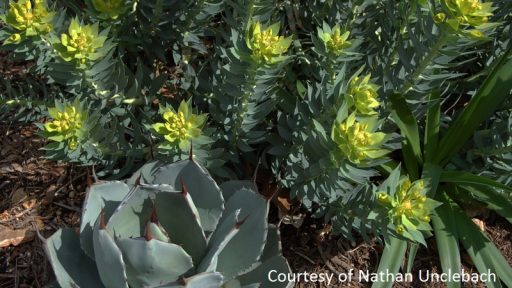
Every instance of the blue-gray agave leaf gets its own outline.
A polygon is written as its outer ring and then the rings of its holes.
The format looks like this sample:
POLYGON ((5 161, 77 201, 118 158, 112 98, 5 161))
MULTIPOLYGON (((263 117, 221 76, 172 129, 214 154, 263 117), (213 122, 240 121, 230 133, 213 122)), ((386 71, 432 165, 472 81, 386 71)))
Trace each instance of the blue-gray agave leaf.
POLYGON ((190 200, 188 194, 185 189, 183 192, 167 193, 157 193, 155 202, 156 215, 162 226, 168 234, 172 242, 182 246, 192 258, 195 264, 198 264, 206 252, 207 242, 203 230, 195 213, 194 202, 190 200))
POLYGON ((167 184, 174 185, 175 188, 181 187, 182 183, 185 183, 199 213, 200 218, 200 222, 205 232, 210 232, 215 229, 224 209, 224 201, 220 189, 216 183, 206 170, 193 160, 185 160, 169 165, 160 167, 155 173, 153 177, 153 184, 167 184))
POLYGON ((137 238, 120 238, 116 242, 123 254, 129 280, 132 286, 137 287, 146 287, 156 285, 165 282, 173 281, 193 267, 192 258, 187 254, 183 248, 178 245, 163 242, 155 239, 137 238))
POLYGON ((222 223, 221 221, 218 226, 214 233, 210 236, 208 245, 207 254, 203 258, 197 269, 198 272, 212 272, 216 270, 217 266, 218 255, 220 254, 232 238, 238 233, 239 229, 243 222, 239 222, 238 215, 239 217, 240 210, 237 210, 230 214, 222 223))
POLYGON ((94 259, 94 252, 92 240, 93 229, 94 225, 97 220, 100 213, 103 209, 104 216, 107 221, 118 206, 122 199, 128 194, 130 187, 124 183, 119 181, 114 181, 110 182, 105 182, 92 185, 88 190, 86 198, 83 205, 80 230, 80 240, 82 248, 88 256, 94 259))
POLYGON ((269 206, 267 200, 257 193, 249 189, 243 188, 238 191, 227 201, 225 213, 220 223, 229 215, 235 211, 240 210, 239 218, 245 221, 238 232, 218 256, 217 267, 217 271, 222 272, 226 280, 232 279, 252 266, 260 258, 265 245, 267 234, 267 218, 269 206))
POLYGON ((116 244, 112 235, 105 227, 105 221, 103 215, 101 215, 95 225, 93 235, 93 241, 96 265, 101 279, 105 286, 110 287, 119 287, 128 288, 127 276, 121 250, 116 244))
POLYGON ((45 250, 57 279, 58 284, 62 287, 104 287, 98 273, 95 262, 84 253, 80 246, 80 240, 79 236, 73 229, 67 228, 63 228, 54 233, 52 236, 45 240, 45 250))
POLYGON ((153 286, 152 288, 217 288, 221 287, 223 282, 223 277, 221 273, 215 272, 208 273, 201 273, 196 275, 189 278, 184 278, 181 280, 170 283, 157 286, 153 286))

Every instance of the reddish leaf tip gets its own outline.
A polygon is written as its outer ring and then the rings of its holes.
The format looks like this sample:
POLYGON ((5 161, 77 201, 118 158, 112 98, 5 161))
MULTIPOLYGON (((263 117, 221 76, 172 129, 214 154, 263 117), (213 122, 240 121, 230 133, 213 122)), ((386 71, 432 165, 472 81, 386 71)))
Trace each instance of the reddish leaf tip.
POLYGON ((185 197, 187 196, 188 192, 188 191, 185 184, 183 180, 183 178, 184 177, 180 176, 180 180, 182 187, 182 196, 185 197))
POLYGON ((156 209, 154 205, 153 208, 151 216, 151 222, 157 224, 158 222, 156 213, 156 209))
POLYGON ((145 240, 148 241, 152 240, 153 239, 151 233, 149 220, 147 223, 146 221, 145 236, 145 240))
POLYGON ((102 207, 102 210, 100 212, 100 219, 99 228, 101 229, 105 229, 106 227, 104 215, 104 210, 102 207))
POLYGON ((142 175, 142 173, 140 173, 135 182, 135 187, 140 186, 141 180, 140 182, 142 175))
POLYGON ((245 218, 235 224, 235 229, 239 229, 245 222, 249 216, 248 214, 245 218))

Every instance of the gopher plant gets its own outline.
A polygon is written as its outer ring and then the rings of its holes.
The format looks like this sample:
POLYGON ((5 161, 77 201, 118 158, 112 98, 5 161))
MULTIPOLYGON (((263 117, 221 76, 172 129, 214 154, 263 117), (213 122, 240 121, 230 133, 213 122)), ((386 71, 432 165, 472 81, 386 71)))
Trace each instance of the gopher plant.
POLYGON ((270 283, 267 279, 267 272, 273 270, 286 273, 291 271, 281 252, 279 231, 276 226, 267 224, 268 201, 252 189, 252 183, 239 181, 223 183, 220 188, 204 169, 193 160, 186 160, 165 166, 155 162, 145 165, 129 180, 96 183, 89 188, 84 204, 79 235, 69 228, 60 229, 44 242, 46 250, 60 287, 249 287, 289 287, 291 283, 270 283))

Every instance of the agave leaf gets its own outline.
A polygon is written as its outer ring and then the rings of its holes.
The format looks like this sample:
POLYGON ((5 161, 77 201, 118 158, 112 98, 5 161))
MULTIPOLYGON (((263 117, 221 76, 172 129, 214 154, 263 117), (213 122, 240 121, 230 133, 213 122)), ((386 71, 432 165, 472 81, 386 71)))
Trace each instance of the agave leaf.
POLYGON ((88 256, 94 259, 93 241, 92 240, 93 228, 98 217, 103 208, 105 218, 107 221, 121 201, 130 189, 125 183, 117 181, 112 182, 107 182, 93 185, 88 189, 86 198, 83 205, 83 209, 81 221, 80 234, 80 239, 81 247, 88 256))
POLYGON ((262 254, 261 260, 262 262, 271 258, 276 255, 280 255, 282 254, 282 250, 280 238, 280 232, 277 226, 273 224, 269 224, 268 227, 266 242, 265 247, 262 254))
POLYGON ((200 264, 198 265, 197 272, 214 272, 216 268, 218 256, 235 235, 239 232, 239 225, 244 225, 239 223, 238 215, 241 210, 237 210, 227 217, 224 221, 219 224, 217 228, 210 237, 207 250, 207 254, 203 258, 200 264))
POLYGON ((214 231, 224 209, 224 201, 220 189, 216 183, 204 168, 192 160, 185 160, 162 167, 157 170, 154 176, 153 184, 168 184, 172 185, 176 188, 181 188, 183 182, 191 196, 198 211, 200 216, 200 222, 204 230, 208 232, 214 231))
POLYGON ((219 186, 222 192, 225 201, 228 201, 234 193, 243 188, 249 189, 254 191, 258 190, 254 182, 253 181, 241 180, 231 180, 233 181, 228 181, 221 184, 219 186))
POLYGON ((154 199, 155 191, 138 186, 130 196, 129 194, 129 199, 124 199, 120 205, 112 215, 108 221, 107 228, 112 231, 116 237, 125 238, 134 238, 141 237, 144 233, 146 223, 149 219, 153 208, 153 204, 151 199, 154 199))
POLYGON ((80 247, 80 239, 78 235, 73 229, 67 228, 61 228, 44 242, 44 247, 60 287, 104 287, 100 279, 95 263, 87 255, 83 253, 80 247))
POLYGON ((283 256, 279 255, 275 255, 275 256, 265 261, 246 274, 241 275, 236 278, 243 286, 249 285, 260 284, 261 287, 280 288, 293 287, 293 282, 271 282, 269 278, 269 271, 276 271, 275 275, 282 273, 291 273, 291 270, 286 260, 283 256))
POLYGON ((268 225, 267 221, 268 209, 268 203, 260 194, 248 189, 241 189, 232 196, 226 204, 226 209, 221 222, 235 211, 240 209, 239 218, 244 222, 239 231, 227 245, 218 257, 217 270, 222 273, 226 280, 229 280, 248 269, 260 258, 265 245, 267 234, 268 225))
POLYGON ((110 287, 123 287, 128 288, 127 276, 121 251, 117 246, 113 238, 108 231, 100 226, 101 221, 101 215, 96 224, 93 233, 93 241, 96 265, 101 279, 105 286, 110 287))
POLYGON ((211 273, 203 273, 197 274, 192 277, 181 280, 183 281, 178 281, 171 283, 165 284, 158 286, 154 286, 151 288, 216 288, 221 287, 223 282, 223 275, 217 272, 211 273))
POLYGON ((123 254, 123 258, 125 262, 129 282, 132 287, 144 287, 156 285, 165 282, 175 281, 186 272, 193 267, 192 258, 187 254, 183 248, 178 245, 167 243, 154 239, 147 241, 143 238, 118 238, 116 242, 123 254))
POLYGON ((207 245, 206 237, 197 217, 194 212, 194 202, 188 199, 189 196, 183 192, 178 192, 172 193, 165 192, 156 194, 155 204, 156 214, 158 220, 169 236, 171 242, 182 246, 188 254, 192 257, 194 264, 199 264, 206 251, 207 245))
POLYGON ((153 238, 164 242, 169 242, 170 239, 168 237, 161 227, 156 223, 149 222, 147 225, 149 226, 149 230, 153 238))
POLYGON ((142 183, 153 183, 153 176, 157 170, 157 169, 163 165, 163 163, 159 161, 152 161, 142 166, 140 169, 133 173, 132 177, 131 177, 127 180, 127 184, 132 185, 136 183, 139 176, 142 178, 140 179, 142 183))

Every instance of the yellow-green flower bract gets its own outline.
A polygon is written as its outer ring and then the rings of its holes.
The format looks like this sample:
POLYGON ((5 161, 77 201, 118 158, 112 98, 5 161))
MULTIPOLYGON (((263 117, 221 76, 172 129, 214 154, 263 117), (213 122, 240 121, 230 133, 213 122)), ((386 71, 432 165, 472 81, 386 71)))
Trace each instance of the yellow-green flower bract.
POLYGON ((445 6, 449 11, 452 16, 461 24, 465 25, 478 26, 484 24, 488 22, 488 18, 493 15, 492 2, 482 2, 479 0, 443 0, 445 6))
POLYGON ((118 18, 121 14, 125 12, 128 8, 124 0, 92 0, 92 4, 95 10, 108 17, 109 18, 114 19, 118 18))
POLYGON ((19 33, 15 33, 13 34, 9 37, 9 41, 12 43, 17 43, 21 41, 21 35, 19 33))
POLYGON ((198 137, 202 134, 202 128, 207 119, 207 114, 202 114, 198 115, 192 113, 192 108, 188 102, 182 100, 177 112, 172 109, 166 109, 162 114, 163 118, 165 122, 152 124, 152 127, 158 134, 163 135, 168 142, 177 146, 183 151, 187 151, 190 147, 192 140, 198 137))
POLYGON ((383 149, 381 147, 384 143, 386 139, 386 134, 381 132, 373 132, 377 123, 377 119, 373 117, 362 119, 358 121, 356 120, 355 113, 352 113, 343 123, 337 123, 333 126, 331 138, 337 145, 344 157, 354 164, 358 164, 366 160, 379 158, 389 153, 389 150, 383 149))
POLYGON ((56 108, 49 108, 48 111, 53 120, 44 124, 44 129, 48 135, 48 139, 59 142, 66 141, 69 149, 73 150, 77 148, 80 131, 87 118, 87 114, 81 111, 77 104, 69 105, 71 104, 66 104, 63 109, 56 108))
POLYGON ((406 231, 415 231, 422 222, 426 224, 430 223, 430 213, 437 205, 435 201, 427 197, 426 196, 426 188, 425 181, 421 179, 413 183, 407 178, 403 178, 400 183, 393 197, 391 197, 385 192, 377 192, 377 201, 388 209, 388 216, 394 225, 397 233, 402 234, 406 231))
POLYGON ((248 47, 252 52, 253 59, 259 63, 274 64, 283 60, 282 54, 286 53, 292 42, 292 37, 284 37, 278 35, 280 23, 276 23, 263 30, 260 23, 256 22, 251 26, 249 34, 249 39, 246 39, 246 43, 248 47))
POLYGON ((68 33, 61 34, 60 41, 54 45, 57 51, 63 60, 68 62, 75 61, 80 64, 84 64, 89 61, 94 61, 102 57, 103 53, 98 52, 99 48, 103 47, 107 37, 99 35, 98 30, 99 24, 95 23, 91 25, 81 25, 77 19, 73 19, 70 24, 68 29, 68 33))
POLYGON ((356 109, 360 114, 367 115, 372 115, 377 113, 373 110, 380 105, 379 101, 377 99, 378 94, 377 93, 379 86, 370 82, 371 75, 370 74, 363 77, 354 77, 350 83, 348 90, 348 93, 352 99, 356 109))
POLYGON ((329 51, 337 56, 341 55, 344 50, 348 48, 352 45, 351 41, 347 40, 351 32, 347 31, 341 33, 341 29, 339 25, 335 25, 330 33, 320 30, 319 33, 319 38, 324 42, 326 46, 329 51))
POLYGON ((16 2, 9 2, 9 8, 6 15, 1 15, 0 18, 5 24, 20 32, 15 34, 19 36, 12 36, 11 42, 19 42, 24 36, 34 36, 49 33, 53 28, 52 23, 55 13, 55 12, 47 10, 45 1, 39 0, 34 1, 34 5, 33 6, 30 0, 20 0, 16 2))

